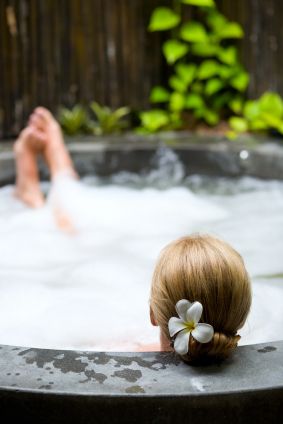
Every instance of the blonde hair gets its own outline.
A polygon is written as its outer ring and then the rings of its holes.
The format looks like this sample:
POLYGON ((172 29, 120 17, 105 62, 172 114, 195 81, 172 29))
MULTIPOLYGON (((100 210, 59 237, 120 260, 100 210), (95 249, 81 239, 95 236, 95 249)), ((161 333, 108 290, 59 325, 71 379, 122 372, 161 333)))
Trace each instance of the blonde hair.
POLYGON ((251 306, 251 284, 241 256, 227 243, 209 235, 200 235, 196 234, 176 240, 164 248, 160 255, 154 271, 151 288, 150 305, 157 324, 161 327, 161 332, 170 340, 168 328, 168 321, 173 316, 177 316, 175 308, 176 303, 182 299, 187 299, 191 302, 198 301, 203 304, 203 313, 201 321, 213 325, 215 333, 212 341, 206 344, 199 344, 191 335, 189 343, 189 355, 183 359, 192 360, 203 356, 226 357, 237 345, 239 338, 237 332, 244 324, 251 306))

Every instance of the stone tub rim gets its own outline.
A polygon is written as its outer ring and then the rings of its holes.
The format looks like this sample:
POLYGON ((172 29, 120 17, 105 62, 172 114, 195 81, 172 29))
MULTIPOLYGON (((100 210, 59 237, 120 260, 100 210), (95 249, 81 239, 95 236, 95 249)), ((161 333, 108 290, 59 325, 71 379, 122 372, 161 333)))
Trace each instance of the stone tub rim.
MULTIPOLYGON (((179 133, 170 133, 147 136, 138 136, 134 134, 128 134, 120 136, 96 137, 83 136, 67 138, 67 144, 75 163, 77 169, 80 175, 84 175, 94 171, 100 176, 108 176, 121 170, 132 172, 146 172, 151 169, 154 164, 154 158, 157 150, 167 148, 173 150, 184 167, 185 176, 195 174, 223 176, 232 177, 249 176, 258 178, 283 180, 283 144, 282 139, 270 138, 262 136, 240 136, 238 141, 227 141, 226 137, 197 135, 189 132, 181 132, 179 133)), ((0 146, 0 186, 14 182, 15 178, 14 162, 11 142, 2 142, 0 146)), ((44 164, 40 162, 41 174, 42 179, 48 178, 48 173, 44 164)))
POLYGON ((216 363, 189 365, 183 362, 180 357, 172 352, 104 352, 84 350, 51 349, 35 348, 6 345, 0 345, 0 390, 11 390, 35 393, 51 393, 63 395, 104 396, 124 397, 129 395, 153 397, 157 395, 168 398, 174 395, 181 396, 196 396, 200 395, 219 396, 236 393, 259 393, 268 391, 279 390, 283 392, 283 378, 274 365, 274 361, 283 372, 283 340, 238 347, 228 359, 216 363), (141 384, 144 389, 142 393, 130 393, 124 390, 141 384), (175 387, 171 376, 182 377, 183 381, 179 381, 179 391, 175 387), (44 385, 53 380, 50 388, 44 385), (162 372, 162 381, 157 381, 162 372), (98 374, 103 376, 102 380, 97 378, 98 374), (14 364, 19 371, 15 373, 14 364), (11 385, 17 383, 17 387, 11 385))

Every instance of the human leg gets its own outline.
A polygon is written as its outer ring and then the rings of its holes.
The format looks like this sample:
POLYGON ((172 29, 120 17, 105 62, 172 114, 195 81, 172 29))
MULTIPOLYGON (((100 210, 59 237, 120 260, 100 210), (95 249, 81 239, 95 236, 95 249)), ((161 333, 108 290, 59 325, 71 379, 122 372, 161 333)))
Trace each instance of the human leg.
POLYGON ((16 165, 16 184, 15 195, 26 204, 31 207, 36 208, 41 207, 44 203, 44 197, 40 188, 39 176, 37 164, 37 155, 43 150, 46 140, 43 132, 29 125, 21 132, 14 145, 14 149, 16 165))

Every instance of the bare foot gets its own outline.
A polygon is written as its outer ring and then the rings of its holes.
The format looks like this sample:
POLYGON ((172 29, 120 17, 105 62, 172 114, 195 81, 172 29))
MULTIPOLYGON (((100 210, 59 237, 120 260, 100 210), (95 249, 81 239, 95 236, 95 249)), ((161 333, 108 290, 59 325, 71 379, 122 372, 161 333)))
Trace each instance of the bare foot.
POLYGON ((27 126, 20 134, 14 145, 14 150, 16 161, 17 174, 15 195, 21 200, 29 206, 34 208, 41 207, 44 203, 44 197, 40 189, 37 161, 37 154, 43 150, 46 141, 44 133, 31 126, 27 126))
MULTIPOLYGON (((53 179, 62 172, 67 173, 74 178, 78 178, 74 168, 72 160, 66 147, 64 141, 60 126, 59 125, 51 113, 46 108, 38 107, 34 111, 30 118, 29 123, 39 131, 43 131, 46 137, 46 142, 44 147, 43 154, 49 168, 52 180, 53 179)), ((53 208, 54 216, 57 226, 64 231, 72 234, 76 232, 72 221, 61 205, 60 199, 53 199, 53 208)))
POLYGON ((73 162, 65 145, 61 129, 58 123, 50 112, 50 111, 43 107, 37 107, 34 111, 30 118, 30 124, 39 130, 45 133, 47 140, 43 153, 51 174, 51 178, 54 178, 59 172, 66 171, 75 177, 78 177, 74 169, 73 162))

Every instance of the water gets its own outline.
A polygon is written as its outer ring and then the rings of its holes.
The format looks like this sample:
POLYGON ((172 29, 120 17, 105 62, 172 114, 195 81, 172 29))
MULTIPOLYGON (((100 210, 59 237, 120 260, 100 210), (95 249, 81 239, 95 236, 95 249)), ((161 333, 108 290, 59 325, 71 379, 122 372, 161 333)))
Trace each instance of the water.
MULTIPOLYGON (((232 179, 195 176, 184 179, 182 167, 171 151, 159 151, 153 171, 148 174, 138 175, 122 173, 105 180, 90 176, 80 183, 63 176, 57 180, 51 191, 47 205, 39 210, 28 209, 13 197, 11 186, 0 189, 0 343, 5 344, 51 348, 104 350, 135 349, 145 344, 158 342, 158 330, 150 325, 148 302, 151 276, 158 254, 162 247, 172 240, 195 231, 209 233, 224 239, 233 245, 243 256, 253 282, 253 304, 251 313, 245 326, 241 331, 241 345, 283 339, 283 265, 282 261, 283 243, 283 183, 276 181, 264 181, 248 178, 232 179), (53 216, 54 205, 64 208, 71 216, 76 228, 76 233, 72 235, 58 231, 53 216)), ((48 191, 48 185, 43 184, 43 189, 48 191)))

